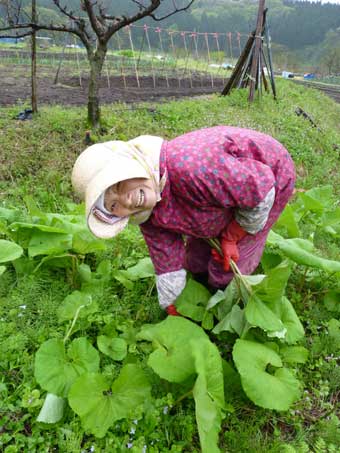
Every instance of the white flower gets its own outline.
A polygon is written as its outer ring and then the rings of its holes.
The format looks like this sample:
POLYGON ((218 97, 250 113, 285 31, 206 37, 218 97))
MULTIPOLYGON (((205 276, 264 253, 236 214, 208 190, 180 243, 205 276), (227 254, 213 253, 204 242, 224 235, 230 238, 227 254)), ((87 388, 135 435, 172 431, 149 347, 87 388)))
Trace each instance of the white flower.
POLYGON ((164 415, 168 414, 169 408, 168 406, 164 406, 163 410, 163 414, 166 414, 164 415))
POLYGON ((142 453, 146 453, 147 449, 147 447, 145 444, 142 449, 142 453))
POLYGON ((24 309, 26 309, 27 306, 25 305, 20 305, 19 308, 24 309))
POLYGON ((129 433, 133 435, 134 435, 136 431, 137 430, 133 427, 132 426, 129 433))
POLYGON ((128 444, 127 442, 127 447, 128 449, 132 448, 133 444, 134 443, 130 442, 128 444))

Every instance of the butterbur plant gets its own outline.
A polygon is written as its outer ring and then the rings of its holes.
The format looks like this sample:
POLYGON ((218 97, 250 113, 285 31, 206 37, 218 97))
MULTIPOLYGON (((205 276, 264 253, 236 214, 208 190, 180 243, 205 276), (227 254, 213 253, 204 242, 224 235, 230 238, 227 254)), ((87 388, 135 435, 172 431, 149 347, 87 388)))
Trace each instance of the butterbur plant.
POLYGON ((98 336, 97 341, 99 352, 86 337, 79 337, 71 340, 77 322, 80 318, 89 316, 95 312, 97 308, 89 294, 76 291, 65 299, 58 311, 59 322, 69 321, 70 325, 63 339, 55 338, 48 340, 41 345, 36 354, 35 361, 35 378, 42 388, 48 392, 43 406, 38 417, 38 421, 48 423, 55 423, 62 419, 66 401, 76 414, 80 416, 84 429, 98 437, 103 437, 111 426, 119 419, 128 417, 132 411, 141 406, 151 398, 150 392, 151 388, 145 373, 138 363, 123 365, 117 378, 111 380, 100 372, 100 351, 113 360, 120 361, 125 358, 127 349, 126 341, 121 338, 113 338, 103 335, 98 336))
MULTIPOLYGON (((296 203, 288 206, 266 242, 270 248, 264 254, 262 262, 263 274, 243 276, 235 263, 231 262, 234 278, 224 291, 219 290, 213 295, 201 284, 189 278, 186 286, 176 302, 176 307, 181 317, 170 316, 156 324, 145 324, 138 329, 131 323, 125 330, 110 317, 108 325, 93 338, 94 326, 90 338, 84 337, 84 330, 95 320, 99 310, 98 297, 102 297, 101 285, 113 278, 131 291, 136 280, 152 277, 154 273, 150 258, 144 258, 132 268, 125 270, 112 269, 109 262, 103 261, 94 273, 85 263, 78 265, 78 276, 81 282, 81 289, 68 295, 57 311, 59 322, 67 326, 64 338, 53 338, 42 344, 36 354, 35 365, 35 377, 42 388, 48 393, 37 420, 52 424, 62 419, 66 404, 78 415, 85 430, 100 438, 121 419, 141 418, 148 407, 157 406, 151 387, 164 380, 174 384, 181 395, 169 406, 175 406, 187 398, 193 398, 202 453, 219 453, 219 434, 225 413, 234 411, 229 402, 228 375, 239 374, 242 387, 248 398, 258 406, 277 411, 286 411, 300 398, 303 384, 299 379, 298 367, 308 361, 308 350, 298 343, 304 338, 304 328, 286 292, 286 287, 292 273, 300 266, 313 269, 317 273, 333 276, 340 272, 340 263, 320 256, 313 241, 318 231, 336 240, 340 235, 340 212, 330 200, 330 189, 325 187, 299 194, 296 203), (308 221, 308 240, 302 237, 303 226, 308 221)), ((328 288, 323 293, 326 306, 336 312, 339 288, 328 288)), ((10 246, 15 257, 22 251, 10 246)))

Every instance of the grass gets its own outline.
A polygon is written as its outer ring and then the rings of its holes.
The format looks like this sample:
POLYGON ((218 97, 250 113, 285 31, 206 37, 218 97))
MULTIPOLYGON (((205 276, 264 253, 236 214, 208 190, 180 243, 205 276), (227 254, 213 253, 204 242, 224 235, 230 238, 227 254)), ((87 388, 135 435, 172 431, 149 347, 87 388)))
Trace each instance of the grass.
MULTIPOLYGON (((0 419, 0 450, 6 453, 27 452, 87 452, 94 448, 96 452, 142 452, 144 443, 148 444, 148 452, 199 452, 192 400, 183 400, 169 416, 162 411, 178 390, 165 382, 160 382, 155 405, 138 425, 131 450, 124 447, 130 440, 131 420, 124 420, 112 428, 104 439, 97 439, 83 432, 79 419, 69 413, 64 421, 52 426, 45 426, 35 421, 44 397, 33 376, 34 354, 42 342, 52 337, 62 337, 64 333, 56 321, 57 307, 77 284, 62 271, 42 268, 35 274, 17 274, 11 268, 0 277, 0 404, 2 413, 0 419)), ((339 106, 321 93, 279 79, 278 84, 279 99, 275 102, 269 94, 249 106, 245 90, 236 91, 229 97, 210 96, 181 101, 131 106, 117 104, 103 107, 103 136, 91 136, 98 141, 117 139, 126 140, 141 134, 159 135, 169 139, 193 129, 220 124, 227 124, 255 129, 272 135, 284 144, 293 156, 298 172, 297 187, 303 189, 332 183, 337 199, 340 194, 338 170, 340 155, 339 145, 340 141, 339 106), (313 128, 308 121, 295 114, 296 107, 300 107, 312 117, 319 129, 313 128)), ((231 399, 236 412, 227 414, 220 437, 222 451, 240 453, 262 451, 266 453, 334 453, 340 449, 339 429, 340 407, 339 403, 340 379, 338 364, 340 338, 328 336, 329 319, 338 317, 339 313, 326 310, 322 300, 324 288, 340 284, 332 279, 328 282, 313 278, 298 267, 289 284, 289 295, 306 329, 305 345, 310 351, 309 362, 298 370, 305 387, 304 397, 285 414, 264 410, 254 406, 237 388, 231 399)), ((70 187, 70 172, 76 157, 85 148, 86 108, 40 107, 40 113, 31 121, 20 122, 13 119, 20 107, 0 108, 0 206, 26 211, 27 196, 32 196, 43 211, 65 213, 76 200, 70 187)), ((158 322, 164 315, 158 306, 154 284, 149 280, 137 282, 131 291, 114 279, 106 283, 99 299, 101 309, 90 329, 83 325, 83 333, 89 335, 107 328, 107 322, 119 322, 127 326, 158 322)), ((126 268, 134 264, 148 252, 138 229, 131 227, 111 242, 108 250, 87 256, 85 260, 94 270, 103 259, 109 259, 115 269, 126 268)), ((339 251, 334 250, 334 259, 340 259, 339 251)))

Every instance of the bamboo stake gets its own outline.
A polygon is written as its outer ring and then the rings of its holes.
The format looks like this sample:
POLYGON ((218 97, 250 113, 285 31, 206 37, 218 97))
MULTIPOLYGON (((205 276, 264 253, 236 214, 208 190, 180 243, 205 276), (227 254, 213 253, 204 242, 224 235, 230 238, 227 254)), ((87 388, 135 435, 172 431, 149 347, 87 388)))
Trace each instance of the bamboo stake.
POLYGON ((248 99, 251 103, 254 99, 254 94, 255 90, 257 73, 258 71, 260 50, 262 42, 262 34, 264 14, 264 10, 265 0, 259 0, 259 8, 258 13, 256 30, 255 37, 255 46, 250 75, 250 89, 248 99))
POLYGON ((127 26, 128 32, 128 33, 131 49, 133 53, 133 57, 135 72, 137 85, 139 89, 140 87, 140 83, 138 70, 135 57, 134 45, 133 44, 131 30, 129 25, 127 26))
POLYGON ((150 42, 148 31, 148 26, 146 25, 144 25, 144 30, 148 46, 149 51, 151 56, 151 69, 152 73, 153 83, 154 88, 156 88, 156 79, 154 67, 153 62, 153 53, 150 42))

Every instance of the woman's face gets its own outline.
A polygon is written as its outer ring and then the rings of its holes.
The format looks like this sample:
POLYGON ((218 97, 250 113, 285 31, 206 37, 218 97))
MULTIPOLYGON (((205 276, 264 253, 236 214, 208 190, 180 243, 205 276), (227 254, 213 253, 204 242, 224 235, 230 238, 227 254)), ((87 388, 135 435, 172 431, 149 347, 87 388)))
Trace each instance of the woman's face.
POLYGON ((129 216, 132 214, 146 210, 152 209, 157 204, 157 197, 151 181, 150 179, 142 178, 134 178, 121 181, 111 186, 105 191, 104 200, 104 205, 107 210, 117 217, 122 217, 129 216))

